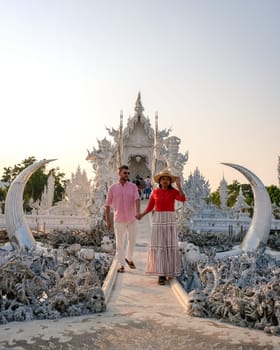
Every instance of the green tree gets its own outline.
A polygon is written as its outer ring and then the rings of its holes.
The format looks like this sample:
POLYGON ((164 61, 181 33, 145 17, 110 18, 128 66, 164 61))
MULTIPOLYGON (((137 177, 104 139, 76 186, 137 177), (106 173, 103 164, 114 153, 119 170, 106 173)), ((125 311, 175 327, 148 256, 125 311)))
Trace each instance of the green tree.
POLYGON ((239 193, 241 184, 236 180, 234 180, 232 184, 228 185, 228 205, 229 207, 233 207, 236 201, 236 199, 239 193))
MULTIPOLYGON (((65 191, 65 187, 67 182, 64 178, 65 174, 61 172, 58 172, 58 168, 54 168, 46 173, 46 167, 44 166, 32 174, 25 186, 23 197, 24 203, 24 210, 28 211, 31 210, 29 203, 31 198, 35 201, 41 198, 44 188, 47 183, 48 178, 51 173, 54 177, 55 181, 54 196, 54 203, 61 200, 65 191)), ((26 168, 32 164, 37 161, 34 156, 22 160, 22 163, 14 165, 13 167, 5 167, 3 173, 1 180, 10 184, 11 184, 18 174, 20 173, 26 168)), ((6 197, 8 187, 6 191, 3 195, 6 197)))
POLYGON ((266 187, 267 190, 270 197, 272 203, 277 204, 275 205, 280 206, 280 190, 277 186, 273 185, 266 187))
POLYGON ((211 203, 212 203, 217 206, 219 207, 220 205, 220 198, 219 187, 216 191, 211 193, 210 195, 210 199, 211 203))
MULTIPOLYGON (((250 185, 248 184, 241 184, 236 180, 234 180, 233 183, 227 186, 228 192, 228 197, 227 204, 229 207, 233 207, 235 203, 240 192, 240 187, 241 187, 243 195, 244 195, 246 202, 248 205, 253 206, 253 193, 250 185)), ((212 192, 210 196, 211 200, 212 203, 218 206, 220 206, 220 188, 219 188, 214 192, 212 192)))
POLYGON ((59 172, 59 168, 54 168, 50 170, 48 176, 51 174, 52 174, 55 180, 54 189, 54 203, 55 203, 62 200, 65 192, 65 189, 68 182, 69 184, 69 180, 65 179, 65 173, 61 172, 59 172))
MULTIPOLYGON (((232 184, 228 185, 228 206, 231 207, 235 204, 238 195, 240 191, 240 187, 242 188, 242 192, 245 198, 247 204, 253 207, 254 203, 254 197, 251 185, 249 184, 241 184, 236 180, 234 180, 232 184)), ((280 190, 277 186, 273 185, 266 187, 268 193, 270 197, 272 203, 273 203, 280 207, 280 190)), ((220 205, 220 199, 219 188, 214 192, 212 192, 210 196, 211 200, 212 203, 218 206, 220 205)))
POLYGON ((241 186, 243 195, 244 195, 246 203, 251 206, 255 205, 254 204, 254 198, 252 188, 250 184, 242 184, 241 186))
POLYGON ((6 188, 0 188, 0 213, 1 215, 4 211, 4 199, 5 201, 7 191, 6 188))

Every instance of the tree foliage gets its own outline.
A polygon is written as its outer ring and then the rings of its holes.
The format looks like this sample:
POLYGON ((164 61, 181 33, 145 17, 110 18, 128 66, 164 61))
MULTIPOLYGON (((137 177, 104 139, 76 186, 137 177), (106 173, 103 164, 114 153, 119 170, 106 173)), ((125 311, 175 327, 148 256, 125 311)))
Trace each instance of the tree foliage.
POLYGON ((211 193, 210 195, 210 199, 211 203, 212 203, 217 206, 219 207, 220 205, 220 198, 219 187, 216 191, 211 193))
MULTIPOLYGON (((32 198, 35 201, 41 198, 44 188, 47 184, 47 181, 50 174, 52 174, 55 180, 54 191, 54 203, 61 200, 65 191, 67 180, 64 179, 65 175, 64 173, 58 171, 58 168, 53 168, 46 173, 46 166, 43 166, 31 175, 25 186, 23 197, 24 203, 23 205, 25 210, 30 210, 29 203, 32 198)), ((2 176, 1 181, 7 182, 9 184, 26 168, 32 164, 37 161, 34 156, 25 159, 20 163, 13 166, 8 167, 4 167, 3 175, 2 176)), ((5 198, 7 194, 9 186, 1 191, 0 195, 2 195, 5 198)))
POLYGON ((267 190, 270 197, 272 203, 277 204, 275 205, 280 206, 280 190, 277 186, 273 185, 266 187, 267 190))
MULTIPOLYGON (((244 195, 246 203, 251 206, 253 207, 254 203, 254 198, 252 188, 250 184, 241 184, 236 180, 235 179, 231 185, 230 183, 227 187, 228 191, 228 199, 227 204, 229 207, 233 207, 235 203, 240 191, 240 186, 242 190, 242 192, 243 196, 244 195)), ((280 190, 277 186, 273 185, 266 187, 272 203, 277 204, 275 205, 280 206, 280 190)), ((220 189, 219 187, 216 191, 211 193, 210 198, 212 203, 218 206, 220 205, 220 195, 219 191, 220 189)))

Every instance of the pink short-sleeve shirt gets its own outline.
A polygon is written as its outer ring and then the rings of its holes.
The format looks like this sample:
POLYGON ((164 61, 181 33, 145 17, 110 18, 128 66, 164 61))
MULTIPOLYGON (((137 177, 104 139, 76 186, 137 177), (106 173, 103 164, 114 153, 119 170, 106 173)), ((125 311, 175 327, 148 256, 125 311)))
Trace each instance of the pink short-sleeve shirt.
POLYGON ((136 205, 135 201, 139 198, 138 188, 135 184, 130 182, 126 182, 123 186, 121 183, 116 183, 111 185, 108 191, 106 201, 104 205, 109 206, 114 208, 114 221, 119 223, 124 222, 130 222, 135 220, 136 210, 136 205))

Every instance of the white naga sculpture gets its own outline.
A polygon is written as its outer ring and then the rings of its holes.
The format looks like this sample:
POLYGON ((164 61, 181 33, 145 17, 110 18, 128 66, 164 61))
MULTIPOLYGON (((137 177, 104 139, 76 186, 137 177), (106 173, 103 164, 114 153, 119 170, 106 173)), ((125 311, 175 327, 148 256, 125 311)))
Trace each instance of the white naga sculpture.
POLYGON ((270 230, 271 225, 272 213, 272 207, 271 202, 269 196, 265 187, 259 178, 253 173, 247 169, 239 165, 230 163, 221 163, 235 169, 242 173, 247 179, 251 185, 253 191, 254 199, 254 212, 250 227, 243 240, 241 244, 242 251, 251 251, 261 247, 261 245, 265 245, 267 242, 270 230))
POLYGON ((35 241, 31 231, 26 222, 23 210, 23 194, 25 185, 32 174, 37 170, 48 163, 55 159, 50 160, 42 160, 31 165, 24 169, 15 179, 11 184, 9 190, 7 194, 5 205, 5 217, 7 228, 8 235, 11 243, 13 246, 26 249, 30 249, 34 247, 36 242, 35 241))

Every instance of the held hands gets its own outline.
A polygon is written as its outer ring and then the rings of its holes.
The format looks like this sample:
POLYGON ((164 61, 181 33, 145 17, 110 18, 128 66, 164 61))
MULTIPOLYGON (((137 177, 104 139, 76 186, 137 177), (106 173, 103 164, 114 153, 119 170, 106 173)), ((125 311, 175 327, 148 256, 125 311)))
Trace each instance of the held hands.
POLYGON ((136 216, 135 216, 137 220, 141 220, 141 218, 146 214, 142 213, 138 213, 140 214, 136 214, 136 216))

